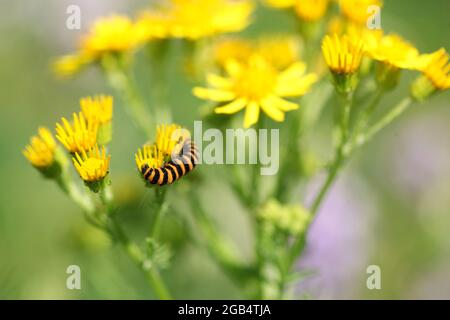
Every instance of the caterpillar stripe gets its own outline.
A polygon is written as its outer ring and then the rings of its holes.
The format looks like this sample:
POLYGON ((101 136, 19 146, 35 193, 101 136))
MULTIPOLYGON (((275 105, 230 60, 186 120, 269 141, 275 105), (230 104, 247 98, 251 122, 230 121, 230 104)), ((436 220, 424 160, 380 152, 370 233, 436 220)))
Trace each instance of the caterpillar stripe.
POLYGON ((198 150, 194 142, 188 139, 183 144, 183 146, 179 154, 166 163, 162 167, 156 168, 151 168, 146 164, 141 167, 141 172, 145 179, 151 184, 163 186, 161 185, 171 184, 194 169, 198 161, 198 150))

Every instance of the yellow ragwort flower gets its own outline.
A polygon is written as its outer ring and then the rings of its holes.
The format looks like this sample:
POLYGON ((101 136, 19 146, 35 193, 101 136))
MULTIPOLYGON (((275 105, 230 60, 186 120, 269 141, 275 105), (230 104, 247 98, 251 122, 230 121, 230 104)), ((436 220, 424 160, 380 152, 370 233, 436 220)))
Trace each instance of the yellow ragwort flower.
POLYGON ((335 34, 332 36, 326 35, 322 43, 322 52, 326 63, 331 71, 335 74, 352 74, 358 71, 360 66, 363 53, 363 43, 361 39, 355 37, 351 37, 347 35, 339 36, 335 34))
POLYGON ((371 13, 367 10, 371 6, 375 6, 382 7, 383 3, 381 0, 339 0, 340 8, 343 16, 351 22, 361 25, 366 25, 368 19, 371 13))
POLYGON ((265 0, 264 2, 267 6, 272 7, 278 9, 284 9, 289 8, 294 6, 297 1, 298 0, 265 0))
POLYGON ((215 112, 219 114, 231 114, 236 113, 245 108, 244 127, 248 128, 257 122, 259 118, 260 109, 271 118, 277 121, 283 121, 285 117, 285 112, 297 109, 299 105, 282 98, 287 97, 291 97, 300 96, 306 93, 317 79, 315 74, 305 74, 306 67, 304 63, 297 62, 280 72, 260 56, 255 55, 251 57, 247 63, 241 63, 231 60, 227 63, 226 68, 227 78, 213 74, 207 75, 207 81, 210 88, 195 87, 193 91, 194 95, 202 99, 220 102, 225 102, 225 104, 216 108, 215 112))
POLYGON ((419 68, 420 70, 427 79, 430 80, 434 87, 439 90, 446 90, 450 88, 450 70, 449 55, 443 47, 433 53, 427 55, 423 55, 422 60, 424 61, 419 68))
POLYGON ((91 97, 87 97, 80 99, 80 104, 82 112, 87 122, 95 123, 97 120, 101 124, 109 123, 112 119, 113 109, 113 96, 107 96, 101 95, 99 96, 91 97))
POLYGON ((79 153, 77 152, 72 159, 75 167, 81 178, 86 182, 97 182, 103 180, 108 173, 111 155, 106 156, 106 152, 104 147, 101 148, 101 154, 97 145, 87 151, 83 150, 79 153))
POLYGON ((227 61, 233 59, 239 62, 246 61, 252 53, 253 47, 250 41, 235 37, 231 38, 229 37, 220 40, 213 44, 213 50, 214 62, 219 66, 223 68, 227 61))
POLYGON ((256 40, 254 51, 254 53, 262 57, 272 65, 278 69, 284 69, 300 59, 301 44, 300 39, 294 36, 288 35, 278 34, 280 35, 270 35, 262 37, 256 40))
POLYGON ((44 127, 40 127, 38 131, 38 135, 32 137, 29 145, 27 145, 23 151, 24 155, 33 166, 37 168, 42 169, 50 167, 53 163, 55 159, 55 152, 56 144, 51 133, 48 129, 44 127))
POLYGON ((122 52, 134 49, 139 43, 140 38, 135 25, 128 17, 119 15, 111 15, 113 16, 104 17, 97 20, 95 22, 89 33, 81 39, 80 48, 81 52, 85 52, 89 56, 98 57, 105 53, 114 52, 122 52))
POLYGON ((354 24, 347 24, 345 33, 347 33, 351 38, 360 39, 363 43, 365 52, 374 51, 380 44, 384 35, 383 29, 369 29, 365 26, 362 26, 354 24))
POLYGON ((138 170, 141 175, 145 180, 148 185, 157 185, 161 186, 173 183, 194 169, 198 162, 198 150, 194 142, 190 140, 190 135, 189 131, 175 124, 161 125, 157 127, 157 133, 156 142, 150 145, 144 145, 142 149, 139 148, 135 155, 135 159, 138 170))
POLYGON ((87 121, 81 112, 77 115, 75 112, 73 115, 73 124, 70 124, 68 120, 64 117, 61 119, 62 125, 59 123, 56 124, 57 139, 64 145, 69 152, 74 153, 78 152, 79 153, 91 149, 95 145, 97 137, 98 125, 98 121, 87 121))
POLYGON ((81 38, 77 52, 73 54, 63 56, 59 58, 54 62, 52 67, 56 74, 62 77, 66 77, 74 75, 83 67, 90 63, 98 61, 104 54, 111 53, 127 52, 133 50, 143 41, 141 29, 126 16, 115 15, 101 18, 95 21, 89 32, 81 38))
POLYGON ((223 68, 229 60, 235 60, 240 63, 245 63, 253 55, 258 55, 262 57, 272 65, 278 69, 284 69, 299 59, 301 46, 299 38, 289 35, 278 34, 276 35, 268 35, 257 39, 253 41, 239 38, 236 37, 223 39, 214 44, 213 52, 215 61, 217 65, 223 68))
POLYGON ((141 150, 140 147, 135 155, 135 160, 139 171, 141 172, 142 168, 146 165, 150 168, 159 168, 163 166, 164 162, 164 157, 163 153, 159 150, 155 144, 151 145, 144 145, 141 150))
POLYGON ((305 21, 312 22, 317 21, 324 17, 328 8, 329 0, 297 0, 295 6, 295 12, 301 19, 305 21))
POLYGON ((419 58, 420 57, 419 52, 414 46, 404 40, 399 36, 394 34, 383 36, 379 41, 372 41, 372 45, 367 44, 365 47, 370 57, 387 65, 403 69, 417 69, 420 63, 419 58))
POLYGON ((346 25, 344 19, 340 16, 334 16, 328 21, 326 29, 326 33, 330 35, 336 34, 340 35, 344 33, 346 25))
POLYGON ((150 38, 155 35, 158 37, 184 38, 193 40, 222 33, 240 31, 248 25, 250 16, 253 10, 253 3, 249 0, 170 0, 151 10, 142 13, 138 20, 139 29, 150 38))
POLYGON ((159 152, 161 152, 165 159, 171 156, 175 151, 175 153, 181 150, 182 142, 189 138, 189 132, 180 126, 176 124, 162 124, 157 127, 156 140, 155 144, 159 152))

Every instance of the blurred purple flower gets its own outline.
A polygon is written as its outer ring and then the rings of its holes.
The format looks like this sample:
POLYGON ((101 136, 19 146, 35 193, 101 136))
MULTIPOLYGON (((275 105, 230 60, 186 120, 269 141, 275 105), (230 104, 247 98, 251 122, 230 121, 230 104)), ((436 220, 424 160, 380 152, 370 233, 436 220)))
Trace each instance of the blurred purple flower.
POLYGON ((403 193, 403 195, 414 199, 432 185, 440 181, 444 175, 448 176, 450 173, 450 167, 449 163, 450 155, 450 131, 448 128, 448 121, 435 114, 421 114, 420 116, 409 121, 398 130, 398 135, 393 135, 388 141, 387 150, 380 155, 380 166, 379 170, 385 172, 385 177, 390 180, 394 189, 403 193), (386 158, 386 154, 391 155, 386 158))
POLYGON ((313 298, 322 299, 350 298, 355 296, 355 290, 365 285, 366 277, 366 269, 369 264, 368 259, 371 253, 370 246, 373 233, 374 204, 369 197, 366 186, 354 176, 341 176, 330 191, 309 231, 307 246, 298 266, 299 270, 310 270, 315 273, 299 283, 297 292, 298 296, 309 295, 313 298))

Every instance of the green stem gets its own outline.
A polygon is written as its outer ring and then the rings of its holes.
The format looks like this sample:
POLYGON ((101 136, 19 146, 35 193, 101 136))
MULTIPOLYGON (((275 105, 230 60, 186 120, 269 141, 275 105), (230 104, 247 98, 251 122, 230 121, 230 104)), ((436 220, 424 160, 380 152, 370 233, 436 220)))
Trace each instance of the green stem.
POLYGON ((172 299, 166 287, 158 270, 155 266, 145 267, 145 256, 137 244, 130 240, 118 222, 115 215, 111 214, 113 195, 109 184, 105 184, 100 193, 100 198, 107 209, 112 234, 121 245, 130 258, 131 258, 140 269, 143 270, 150 285, 159 299, 164 300, 172 299))
POLYGON ((114 216, 111 216, 110 221, 113 229, 113 233, 118 241, 124 249, 127 254, 140 269, 143 270, 150 285, 154 291, 157 297, 162 300, 170 300, 171 298, 169 291, 165 285, 159 272, 154 266, 147 268, 144 266, 145 256, 137 245, 129 239, 114 216))
POLYGON ((205 239, 204 243, 206 243, 209 253, 223 270, 228 273, 231 279, 235 281, 241 287, 246 285, 245 281, 254 276, 255 270, 250 266, 246 265, 238 255, 236 247, 218 232, 217 227, 204 210, 197 195, 193 195, 191 203, 192 207, 192 212, 195 218, 195 220, 205 239))
POLYGON ((94 217, 95 212, 95 208, 94 204, 89 196, 85 193, 81 191, 73 180, 69 172, 66 164, 67 162, 67 156, 62 152, 58 151, 57 156, 60 160, 61 166, 61 174, 56 178, 56 182, 63 192, 67 194, 69 198, 81 208, 87 221, 94 226, 98 228, 103 229, 103 227, 99 221, 94 217))
POLYGON ((162 223, 163 217, 168 208, 168 206, 166 202, 165 201, 166 189, 164 188, 157 188, 156 190, 155 188, 156 198, 156 204, 155 202, 156 207, 155 214, 152 226, 152 228, 149 235, 152 239, 156 240, 158 238, 162 223))
MULTIPOLYGON (((349 125, 350 113, 353 100, 353 94, 344 95, 344 104, 342 109, 340 122, 341 138, 337 147, 335 157, 331 165, 328 170, 327 178, 323 184, 313 202, 310 210, 311 216, 310 223, 313 221, 318 212, 325 197, 336 179, 337 175, 343 164, 346 158, 346 154, 344 151, 345 146, 349 137, 349 125)), ((301 253, 305 245, 306 239, 304 233, 295 239, 295 240, 289 255, 289 261, 288 265, 292 266, 296 259, 301 253)))
POLYGON ((250 201, 249 194, 246 190, 244 183, 239 170, 239 166, 235 165, 234 165, 230 168, 231 172, 230 178, 230 184, 232 189, 241 202, 243 204, 247 207, 251 206, 250 201))
POLYGON ((341 139, 340 144, 337 151, 339 153, 347 140, 349 136, 349 131, 350 127, 349 125, 350 119, 351 107, 353 99, 353 93, 349 93, 344 95, 344 100, 343 113, 341 117, 341 139))
POLYGON ((380 131, 398 117, 409 107, 413 100, 409 97, 406 97, 400 101, 395 107, 371 127, 368 130, 365 134, 362 134, 357 137, 356 142, 347 147, 348 151, 349 152, 363 145, 369 141, 380 131))
POLYGON ((100 190, 99 195, 102 202, 107 208, 107 212, 110 214, 112 214, 113 201, 113 195, 111 187, 109 184, 109 180, 108 182, 104 181, 103 183, 105 184, 103 186, 100 190))
POLYGON ((64 192, 80 207, 86 212, 91 213, 94 211, 94 206, 90 198, 85 194, 83 194, 71 178, 68 172, 63 172, 56 180, 57 183, 64 192))
POLYGON ((366 130, 369 123, 370 118, 373 114, 379 104, 380 101, 385 91, 384 92, 383 88, 378 88, 375 93, 372 99, 372 100, 365 110, 361 111, 361 115, 356 119, 355 130, 354 128, 353 135, 354 137, 358 137, 365 130, 366 130))
POLYGON ((154 127, 153 118, 146 108, 144 103, 129 72, 125 67, 121 66, 120 57, 108 55, 102 58, 102 66, 106 74, 109 84, 119 93, 126 104, 126 110, 135 124, 145 132, 148 138, 151 138, 153 127, 154 127))
MULTIPOLYGON (((367 133, 361 136, 357 139, 356 144, 351 141, 342 140, 340 145, 337 150, 336 157, 329 170, 327 178, 322 186, 311 207, 312 221, 316 215, 326 195, 336 178, 338 173, 345 161, 350 155, 352 151, 366 143, 375 135, 386 126, 389 124, 404 112, 412 102, 411 97, 405 97, 380 120, 368 129, 367 133)), ((290 259, 291 264, 295 263, 295 259, 301 254, 305 244, 305 235, 301 235, 295 242, 292 248, 290 259)))

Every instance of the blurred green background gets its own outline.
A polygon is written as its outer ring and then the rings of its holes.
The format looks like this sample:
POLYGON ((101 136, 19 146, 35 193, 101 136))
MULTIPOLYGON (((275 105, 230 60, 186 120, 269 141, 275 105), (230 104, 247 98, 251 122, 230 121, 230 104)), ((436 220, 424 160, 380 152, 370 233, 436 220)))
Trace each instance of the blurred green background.
MULTIPOLYGON (((132 13, 146 5, 147 1, 29 0, 8 0, 0 2, 0 27, 2 38, 0 45, 0 141, 1 150, 0 171, 0 298, 5 299, 145 299, 154 298, 139 270, 101 233, 86 225, 79 209, 62 194, 55 184, 42 179, 21 154, 21 150, 40 124, 53 128, 56 121, 78 109, 78 99, 83 96, 101 93, 113 94, 97 70, 91 69, 72 80, 59 82, 50 72, 49 65, 53 58, 73 50, 75 41, 87 29, 94 18, 112 13, 132 13), (81 6, 82 29, 73 31, 65 29, 66 9, 71 3, 81 6), (80 265, 82 274, 82 290, 66 290, 66 267, 72 264, 80 265)), ((366 147, 359 151, 346 169, 315 224, 304 266, 318 271, 311 279, 298 285, 298 293, 317 298, 450 298, 450 96, 447 92, 411 109, 366 147), (382 290, 367 290, 365 283, 367 265, 379 265, 382 273, 382 290)), ((175 298, 240 298, 238 291, 202 250, 194 246, 183 230, 185 222, 182 214, 169 216, 164 233, 174 252, 171 266, 163 274, 175 298)), ((135 173, 134 152, 145 141, 128 120, 120 105, 120 99, 115 99, 114 138, 112 146, 112 180, 122 202, 123 220, 131 234, 139 239, 150 218, 140 177, 135 173)), ((449 0, 386 0, 382 15, 382 25, 385 30, 397 32, 415 44, 421 52, 429 52, 441 47, 450 48, 449 0)), ((208 201, 221 209, 213 214, 224 231, 237 243, 249 243, 242 248, 245 255, 250 253, 248 230, 239 210, 225 191, 224 196, 212 195, 208 201), (225 207, 218 205, 220 201, 227 202, 225 207)), ((170 101, 178 121, 190 127, 200 102, 191 96, 190 89, 193 84, 182 79, 175 62, 179 57, 175 54, 171 60, 174 66, 168 76, 171 88, 170 101)), ((294 30, 283 13, 259 8, 252 25, 245 33, 255 35, 267 30, 280 31, 294 30)), ((407 72, 401 86, 382 101, 387 107, 406 94, 407 85, 414 75, 407 72)), ((136 69, 143 93, 149 93, 152 80, 147 75, 144 67, 136 69)))

